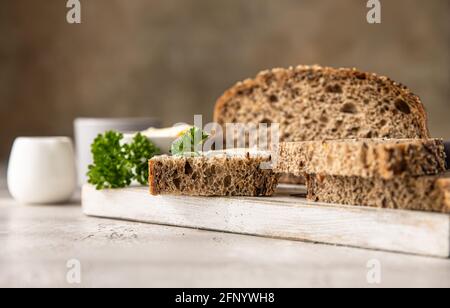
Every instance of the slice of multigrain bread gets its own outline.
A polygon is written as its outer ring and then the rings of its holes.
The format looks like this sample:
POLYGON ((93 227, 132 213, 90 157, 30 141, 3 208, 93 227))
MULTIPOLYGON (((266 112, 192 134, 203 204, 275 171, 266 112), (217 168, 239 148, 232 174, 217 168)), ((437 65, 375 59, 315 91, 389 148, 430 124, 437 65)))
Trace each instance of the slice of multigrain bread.
POLYGON ((306 174, 319 174, 337 176, 357 176, 366 178, 370 177, 388 179, 400 176, 410 176, 435 175, 446 171, 446 157, 443 140, 437 139, 346 139, 342 140, 316 141, 281 143, 278 150, 278 161, 275 172, 290 173, 298 176, 306 174))
POLYGON ((229 151, 214 151, 202 153, 198 156, 191 157, 173 156, 161 156, 155 157, 149 161, 149 175, 150 191, 152 195, 162 195, 166 194, 175 195, 204 196, 271 196, 274 192, 278 182, 278 176, 270 169, 263 169, 262 163, 268 163, 272 160, 269 152, 241 150, 231 150, 229 151))
POLYGON ((397 177, 390 180, 385 180, 377 178, 346 177, 314 175, 307 175, 308 199, 311 201, 382 208, 428 211, 450 213, 450 178, 446 176, 397 177))

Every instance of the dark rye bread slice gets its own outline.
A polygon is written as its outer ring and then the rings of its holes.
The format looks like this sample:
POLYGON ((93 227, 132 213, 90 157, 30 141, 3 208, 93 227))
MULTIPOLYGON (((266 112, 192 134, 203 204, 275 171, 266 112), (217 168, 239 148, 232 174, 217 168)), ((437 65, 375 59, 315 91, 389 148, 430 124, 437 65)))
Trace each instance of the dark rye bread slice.
POLYGON ((245 150, 233 150, 231 151, 214 151, 203 153, 199 156, 190 157, 170 156, 161 156, 155 157, 149 161, 149 175, 150 191, 152 195, 162 195, 166 194, 175 195, 206 196, 272 196, 278 183, 278 176, 270 169, 262 169, 260 164, 271 161, 270 153, 255 151, 250 152, 245 150))
POLYGON ((345 139, 343 140, 315 141, 280 143, 278 150, 278 161, 274 171, 282 173, 290 173, 298 176, 306 174, 317 174, 337 176, 357 176, 366 178, 370 177, 388 179, 400 176, 410 176, 435 175, 446 171, 446 157, 443 140, 437 139, 345 139))
POLYGON ((224 93, 217 101, 214 114, 214 120, 223 126, 227 123, 279 123, 281 142, 355 138, 429 138, 426 113, 420 99, 404 86, 385 77, 370 73, 360 72, 354 69, 338 69, 316 66, 299 66, 294 68, 269 70, 260 73, 254 78, 240 82, 224 93))
POLYGON ((446 176, 397 177, 390 180, 385 180, 372 178, 307 175, 308 200, 313 201, 328 203, 364 206, 393 209, 397 209, 414 210, 450 213, 450 178, 446 176))

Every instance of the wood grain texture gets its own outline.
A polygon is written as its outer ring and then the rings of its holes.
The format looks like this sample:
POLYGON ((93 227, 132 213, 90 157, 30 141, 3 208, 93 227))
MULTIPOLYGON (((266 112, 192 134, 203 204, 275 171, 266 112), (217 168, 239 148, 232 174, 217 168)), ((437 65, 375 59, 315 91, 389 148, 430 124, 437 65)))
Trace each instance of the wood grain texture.
POLYGON ((299 196, 303 196, 305 192, 303 188, 295 186, 282 186, 274 198, 217 198, 162 196, 151 196, 146 187, 134 187, 125 189, 97 191, 91 186, 85 185, 82 192, 82 200, 83 210, 85 215, 159 224, 227 232, 316 242, 373 249, 448 258, 450 251, 450 216, 445 214, 379 209, 312 203, 299 196))

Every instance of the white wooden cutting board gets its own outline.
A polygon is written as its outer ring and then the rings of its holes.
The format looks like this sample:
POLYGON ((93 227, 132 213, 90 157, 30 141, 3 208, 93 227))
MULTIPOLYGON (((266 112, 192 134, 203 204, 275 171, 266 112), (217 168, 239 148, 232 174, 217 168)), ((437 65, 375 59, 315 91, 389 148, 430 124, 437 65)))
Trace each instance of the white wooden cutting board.
POLYGON ((98 191, 90 185, 85 185, 82 192, 82 200, 83 210, 86 215, 92 216, 166 225, 287 239, 299 240, 364 248, 424 255, 447 258, 450 256, 450 215, 444 214, 382 209, 313 203, 304 199, 305 189, 300 186, 280 186, 275 197, 265 198, 236 197, 232 198, 214 197, 215 198, 168 196, 151 196, 146 187, 135 187, 123 189, 98 191))

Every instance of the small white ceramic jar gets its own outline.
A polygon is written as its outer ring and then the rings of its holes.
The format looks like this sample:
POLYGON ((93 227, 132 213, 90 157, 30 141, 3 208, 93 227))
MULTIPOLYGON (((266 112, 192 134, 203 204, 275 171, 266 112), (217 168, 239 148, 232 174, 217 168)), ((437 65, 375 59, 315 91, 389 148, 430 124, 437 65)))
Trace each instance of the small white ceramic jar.
POLYGON ((71 139, 67 137, 19 137, 15 141, 11 152, 7 175, 8 188, 11 194, 18 202, 28 204, 52 204, 61 203, 69 200, 72 196, 76 187, 76 177, 75 158, 73 146, 71 139))

